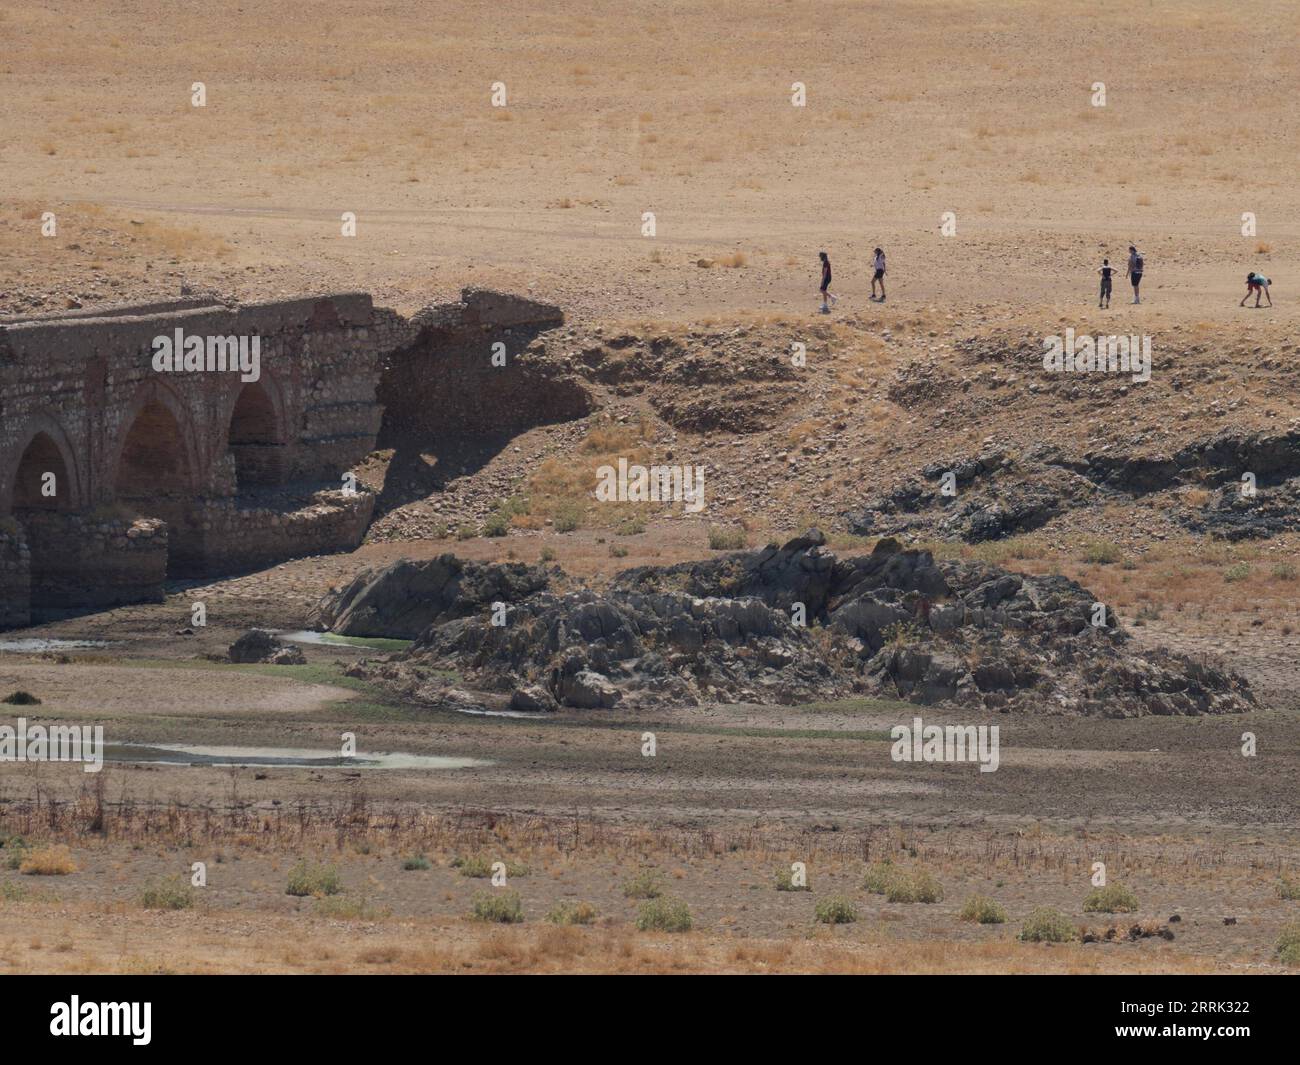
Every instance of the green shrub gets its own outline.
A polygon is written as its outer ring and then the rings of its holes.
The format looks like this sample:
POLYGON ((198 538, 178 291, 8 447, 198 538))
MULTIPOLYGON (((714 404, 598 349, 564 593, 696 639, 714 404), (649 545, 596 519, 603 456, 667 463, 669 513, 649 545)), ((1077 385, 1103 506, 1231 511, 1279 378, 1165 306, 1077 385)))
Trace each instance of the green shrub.
POLYGON ((180 874, 148 883, 142 892, 140 902, 143 908, 153 910, 179 910, 191 908, 195 901, 195 890, 180 874))
POLYGON ((1296 581, 1298 574, 1297 568, 1293 565, 1289 563, 1282 562, 1274 565, 1271 572, 1273 580, 1288 581, 1296 581))
POLYGON ((711 550, 743 550, 747 545, 747 534, 743 528, 710 525, 708 529, 708 545, 711 550))
POLYGON ((943 901, 944 894, 942 886, 932 874, 925 870, 915 870, 908 872, 899 871, 889 882, 885 893, 888 902, 933 904, 943 901))
POLYGON ((519 893, 512 890, 477 891, 472 900, 472 917, 476 920, 499 923, 521 923, 524 919, 519 893))
POLYGON ((963 906, 959 914, 961 920, 986 924, 1001 924, 1006 922, 1007 915, 1004 909, 994 900, 985 896, 976 895, 970 897, 963 906))
POLYGON ((1288 965, 1300 965, 1300 921, 1293 921, 1284 926, 1275 945, 1275 952, 1281 961, 1288 965))
POLYGON ((811 891, 811 887, 805 878, 804 886, 795 886, 794 881, 794 872, 789 866, 778 867, 775 875, 777 891, 811 891))
POLYGON ((909 647, 919 642, 922 636, 921 628, 909 621, 897 621, 885 627, 881 632, 886 646, 893 648, 909 647))
POLYGON ((526 496, 516 494, 507 498, 498 509, 508 520, 517 515, 525 515, 529 513, 531 508, 531 500, 526 496))
POLYGON ((461 524, 455 529, 456 540, 463 541, 474 538, 477 534, 475 529, 470 524, 461 524))
POLYGON ((639 931, 688 932, 692 927, 692 918, 688 905, 682 901, 669 898, 654 898, 642 903, 639 909, 636 926, 639 931))
POLYGON ((451 864, 453 868, 457 868, 462 876, 473 878, 488 878, 491 874, 491 861, 484 855, 471 855, 470 856, 458 857, 453 858, 451 864))
POLYGON ((655 899, 663 895, 663 884, 661 875, 656 870, 643 870, 623 883, 622 889, 625 897, 635 899, 655 899))
POLYGON ((829 896, 817 901, 814 910, 815 920, 820 923, 829 924, 842 924, 855 922, 858 918, 857 908, 851 900, 842 896, 829 896))
POLYGON ((342 890, 337 869, 332 866, 314 866, 301 861, 291 869, 285 894, 301 897, 310 896, 320 897, 338 894, 342 890))
POLYGON ((558 925, 587 925, 593 923, 600 914, 594 905, 585 901, 563 901, 556 905, 545 917, 548 922, 558 925))
POLYGON ((6 704, 13 705, 41 705, 41 699, 24 690, 16 690, 0 701, 6 704))
POLYGON ((526 864, 515 862, 509 859, 504 860, 481 854, 453 858, 451 865, 458 869, 463 877, 483 879, 491 877, 493 873, 492 867, 498 860, 503 862, 507 878, 524 877, 529 876, 530 870, 526 864))
POLYGON ((1247 579, 1251 573, 1251 568, 1246 562, 1239 562, 1227 568, 1224 572, 1223 577, 1224 581, 1229 583, 1238 582, 1247 579))
POLYGON ((869 893, 882 895, 887 894, 890 880, 897 875, 899 871, 892 863, 886 861, 873 864, 867 871, 864 881, 864 887, 869 893))
POLYGON ((498 509, 487 517, 484 522, 482 532, 485 537, 505 537, 510 529, 510 521, 509 516, 498 509))
POLYGON ((539 561, 543 563, 553 561, 556 557, 554 550, 548 546, 543 548, 539 554, 539 561))
POLYGON ((616 534, 622 536, 627 536, 640 534, 644 532, 646 528, 646 524, 643 518, 639 517, 629 517, 620 522, 615 529, 616 534))
POLYGON ((610 557, 619 558, 627 557, 629 552, 628 548, 622 545, 614 544, 609 544, 609 553, 610 557))
POLYGON ((574 531, 580 527, 585 516, 585 510, 581 504, 574 501, 563 501, 555 507, 552 517, 553 528, 558 532, 565 533, 574 531))
POLYGON ((424 871, 431 868, 431 862, 422 854, 407 857, 403 862, 402 867, 404 871, 424 871))
POLYGON ((1083 907, 1085 913, 1128 913, 1135 912, 1139 906, 1137 898, 1131 890, 1117 882, 1103 887, 1094 889, 1086 896, 1083 907))
POLYGON ((3 850, 3 867, 10 870, 18 870, 21 866, 29 846, 21 836, 13 836, 4 841, 0 846, 3 850))
POLYGON ((1300 879, 1293 880, 1284 874, 1280 877, 1277 889, 1279 897, 1284 900, 1293 901, 1300 900, 1300 879))
POLYGON ((1031 942, 1050 942, 1059 943, 1072 941, 1077 938, 1077 929, 1067 916, 1054 909, 1045 907, 1034 910, 1026 919, 1018 938, 1022 941, 1031 942))
POLYGON ((1122 556, 1121 550, 1117 544, 1101 541, 1091 541, 1084 546, 1084 557, 1085 561, 1092 564, 1111 564, 1117 562, 1122 556))

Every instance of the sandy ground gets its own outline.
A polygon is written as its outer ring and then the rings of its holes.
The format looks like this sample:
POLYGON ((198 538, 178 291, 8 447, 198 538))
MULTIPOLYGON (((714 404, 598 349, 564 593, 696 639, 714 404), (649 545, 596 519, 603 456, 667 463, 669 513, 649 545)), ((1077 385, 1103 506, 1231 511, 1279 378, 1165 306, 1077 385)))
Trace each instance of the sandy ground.
POLYGON ((979 3, 743 3, 721 10, 687 3, 625 4, 603 13, 582 4, 471 3, 431 9, 413 0, 383 6, 337 0, 278 10, 225 3, 160 12, 155 0, 130 0, 107 11, 55 2, 7 4, 0 127, 7 150, 0 304, 25 310, 20 292, 92 302, 135 293, 175 295, 181 283, 263 298, 321 287, 359 288, 408 309, 476 282, 535 292, 577 314, 673 316, 814 308, 818 249, 830 251, 845 309, 870 307, 867 258, 877 244, 890 254, 890 308, 966 307, 983 302, 1062 313, 1090 306, 1102 255, 1119 262, 1132 242, 1147 253, 1145 319, 1167 312, 1233 321, 1248 268, 1273 277, 1278 309, 1249 317, 1293 317, 1297 248, 1295 61, 1288 36, 1289 2, 1141 4, 1109 0, 979 3), (745 254, 745 267, 700 269, 697 260, 745 254), (39 237, 41 211, 64 215, 56 238, 39 237), (358 214, 357 237, 340 236, 342 212, 358 214), (641 237, 643 212, 656 214, 656 236, 641 237), (191 106, 191 85, 205 83, 206 107, 191 106), (1257 234, 1242 236, 1242 212, 1256 214, 1257 234), (945 211, 957 216, 954 236, 939 232, 945 211), (794 82, 806 87, 806 107, 791 105, 794 82), (506 85, 505 107, 491 106, 495 82, 506 85), (1105 83, 1105 106, 1092 106, 1095 82, 1105 83))

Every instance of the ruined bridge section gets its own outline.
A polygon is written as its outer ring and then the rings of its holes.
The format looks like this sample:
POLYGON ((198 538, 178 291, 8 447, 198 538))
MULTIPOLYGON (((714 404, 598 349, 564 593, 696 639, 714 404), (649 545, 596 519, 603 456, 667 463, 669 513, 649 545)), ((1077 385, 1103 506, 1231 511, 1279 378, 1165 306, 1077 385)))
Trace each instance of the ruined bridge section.
POLYGON ((165 578, 245 570, 287 558, 355 547, 364 535, 375 497, 364 491, 345 493, 341 475, 373 449, 383 412, 376 398, 383 354, 410 340, 413 327, 392 311, 374 308, 368 294, 339 295, 233 307, 188 301, 22 320, 0 320, 0 627, 20 625, 50 613, 160 598, 165 578), (160 372, 154 368, 154 338, 182 329, 185 336, 258 338, 260 377, 247 382, 235 371, 160 372))

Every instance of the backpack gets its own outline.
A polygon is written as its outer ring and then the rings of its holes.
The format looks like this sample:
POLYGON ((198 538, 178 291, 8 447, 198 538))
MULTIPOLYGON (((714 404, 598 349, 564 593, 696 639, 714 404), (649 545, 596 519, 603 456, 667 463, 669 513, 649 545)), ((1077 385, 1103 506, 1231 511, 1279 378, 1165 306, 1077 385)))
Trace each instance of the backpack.
POLYGON ((1142 273, 1144 270, 1144 258, 1140 254, 1135 257, 1135 260, 1133 270, 1134 273, 1142 273))

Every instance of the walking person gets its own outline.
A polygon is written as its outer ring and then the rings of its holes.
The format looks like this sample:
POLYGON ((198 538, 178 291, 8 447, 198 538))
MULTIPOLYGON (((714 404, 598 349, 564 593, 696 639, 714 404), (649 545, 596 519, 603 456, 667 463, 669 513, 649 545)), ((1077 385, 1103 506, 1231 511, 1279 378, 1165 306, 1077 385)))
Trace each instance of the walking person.
POLYGON ((1108 258, 1104 258, 1102 266, 1098 270, 1101 276, 1099 299, 1099 308, 1109 309, 1112 292, 1112 276, 1115 270, 1110 266, 1108 258))
POLYGON ((832 278, 832 271, 827 252, 821 251, 819 255, 822 273, 820 290, 822 299, 821 313, 830 314, 830 306, 828 299, 833 303, 837 302, 837 297, 829 291, 832 278))
POLYGON ((886 272, 886 258, 882 249, 878 246, 874 251, 872 286, 872 299, 876 300, 876 287, 878 282, 880 288, 879 302, 884 302, 886 298, 884 279, 886 272))
POLYGON ((1261 295, 1267 298, 1269 307, 1273 306, 1269 290, 1271 283, 1270 279, 1252 271, 1246 277, 1247 293, 1239 305, 1244 307, 1252 292, 1255 294, 1255 308, 1260 307, 1260 299, 1261 295))
POLYGON ((1134 293, 1133 304, 1140 304, 1140 285, 1144 270, 1144 259, 1135 246, 1130 245, 1127 273, 1131 281, 1134 293))

